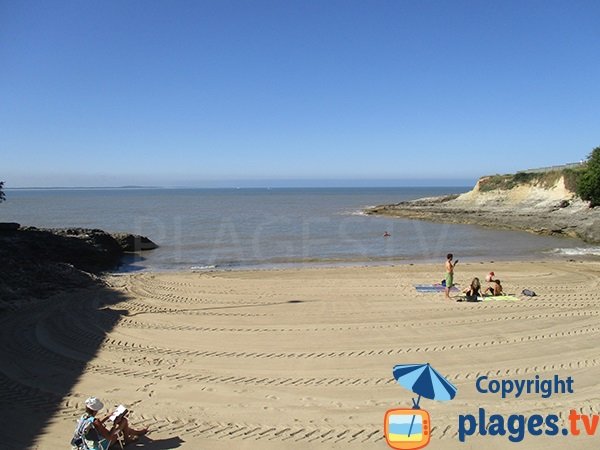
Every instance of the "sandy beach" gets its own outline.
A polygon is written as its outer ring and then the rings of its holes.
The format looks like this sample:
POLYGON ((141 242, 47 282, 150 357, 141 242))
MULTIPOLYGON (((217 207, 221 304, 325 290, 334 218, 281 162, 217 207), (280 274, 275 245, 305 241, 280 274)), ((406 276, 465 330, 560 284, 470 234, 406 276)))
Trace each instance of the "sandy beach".
POLYGON ((0 279, 0 450, 108 450, 264 450, 600 450, 600 171, 598 57, 600 1, 556 2, 422 1, 338 2, 294 1, 0 1, 0 279), (446 279, 457 288, 445 296, 446 279))
POLYGON ((431 449, 477 448, 498 449, 512 447, 533 449, 596 448, 599 436, 527 436, 516 445, 505 436, 470 436, 463 444, 457 439, 459 414, 476 414, 481 406, 490 414, 556 414, 564 421, 571 408, 586 414, 600 413, 600 358, 598 354, 600 262, 528 262, 462 263, 457 266, 456 282, 464 288, 473 276, 483 277, 491 269, 502 279, 505 292, 518 294, 526 287, 539 295, 514 302, 457 303, 444 300, 441 293, 416 293, 413 284, 438 282, 443 276, 442 264, 198 273, 145 273, 108 277, 109 289, 76 290, 6 313, 2 321, 2 358, 5 373, 0 387, 3 403, 12 405, 18 420, 14 432, 3 426, 0 438, 2 448, 19 448, 21 436, 35 430, 31 448, 44 450, 66 448, 86 396, 99 396, 109 408, 121 403, 130 407, 132 425, 149 427, 152 432, 137 445, 146 449, 279 448, 387 448, 383 435, 383 419, 386 409, 411 406, 411 393, 399 386, 392 377, 393 365, 428 362, 459 388, 455 400, 444 403, 423 399, 420 406, 430 412, 432 423, 431 449), (557 375, 574 379, 574 393, 542 398, 535 393, 507 399, 477 392, 474 381, 483 374, 494 380, 549 378, 557 375))

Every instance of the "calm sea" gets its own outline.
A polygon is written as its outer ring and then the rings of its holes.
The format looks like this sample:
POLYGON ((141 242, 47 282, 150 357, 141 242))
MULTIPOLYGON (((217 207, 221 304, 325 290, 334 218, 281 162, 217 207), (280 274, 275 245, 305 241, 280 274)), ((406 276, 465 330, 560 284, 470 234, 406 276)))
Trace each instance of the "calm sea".
POLYGON ((451 225, 367 216, 360 212, 366 207, 422 197, 462 192, 470 188, 336 188, 300 189, 121 189, 77 190, 7 190, 8 201, 0 205, 0 221, 13 221, 39 227, 84 227, 143 234, 159 244, 160 248, 130 259, 120 270, 172 270, 288 267, 300 265, 383 264, 408 262, 443 261, 446 253, 452 252, 461 260, 486 261, 503 259, 546 258, 597 251, 577 240, 538 236, 523 232, 502 231, 467 225, 451 225))

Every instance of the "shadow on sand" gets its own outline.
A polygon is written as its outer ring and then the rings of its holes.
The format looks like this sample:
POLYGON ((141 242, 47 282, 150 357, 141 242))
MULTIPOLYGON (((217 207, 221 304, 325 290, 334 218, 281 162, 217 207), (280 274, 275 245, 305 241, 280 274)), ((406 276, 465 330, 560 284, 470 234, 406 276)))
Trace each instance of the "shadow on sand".
POLYGON ((129 449, 160 450, 169 450, 179 448, 183 445, 184 441, 179 437, 176 437, 164 439, 158 439, 154 440, 148 437, 143 437, 140 441, 134 444, 130 444, 127 448, 129 449))
MULTIPOLYGON (((88 394, 102 396, 103 393, 80 393, 75 397, 70 397, 85 369, 93 377, 95 368, 88 365, 95 357, 106 336, 127 312, 115 306, 124 299, 121 294, 103 285, 82 289, 76 289, 42 300, 27 302, 0 310, 0 400, 2 406, 0 410, 0 448, 15 450, 36 449, 36 438, 41 435, 52 420, 73 420, 73 428, 82 411, 83 396, 88 394)), ((182 441, 178 436, 168 439, 154 441, 150 438, 143 438, 135 447, 159 450, 178 447, 182 441)), ((66 435, 60 439, 66 444, 60 448, 69 448, 70 435, 66 435)))

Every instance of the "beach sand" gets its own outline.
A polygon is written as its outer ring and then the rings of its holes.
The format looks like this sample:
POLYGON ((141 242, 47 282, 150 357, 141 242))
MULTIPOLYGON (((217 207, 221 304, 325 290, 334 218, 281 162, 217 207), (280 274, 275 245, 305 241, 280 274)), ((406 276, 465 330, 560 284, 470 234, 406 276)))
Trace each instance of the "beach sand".
MULTIPOLYGON (((600 334, 600 262, 529 262, 459 263, 455 277, 461 288, 492 269, 502 281, 506 292, 518 294, 526 287, 539 295, 516 302, 459 303, 444 300, 441 293, 416 293, 413 284, 437 282, 443 278, 443 264, 197 273, 146 273, 108 277, 109 289, 77 291, 11 313, 11 320, 3 324, 4 393, 17 390, 28 401, 18 407, 34 412, 19 420, 18 429, 28 428, 27 417, 49 416, 43 429, 37 430, 32 449, 66 448, 86 396, 99 396, 108 408, 121 403, 131 407, 130 423, 151 428, 143 449, 160 449, 387 448, 383 435, 383 416, 389 408, 410 407, 412 394, 397 384, 391 374, 395 364, 429 363, 459 388, 455 400, 443 403, 422 398, 420 406, 430 412, 432 424, 431 449, 565 449, 598 448, 600 426, 596 437, 539 437, 527 435, 519 445, 510 443, 507 436, 471 436, 462 444, 457 438, 459 414, 476 414, 481 406, 490 414, 558 414, 565 421, 570 409, 597 415, 600 410, 600 356, 597 345, 600 334), (535 394, 502 400, 498 394, 477 393, 474 382, 480 374, 499 379, 551 378, 555 375, 574 378, 574 393, 543 398, 535 394), (67 387, 68 394, 57 399, 53 408, 47 407, 67 387)), ((10 442, 10 433, 3 429, 0 442, 10 442)))

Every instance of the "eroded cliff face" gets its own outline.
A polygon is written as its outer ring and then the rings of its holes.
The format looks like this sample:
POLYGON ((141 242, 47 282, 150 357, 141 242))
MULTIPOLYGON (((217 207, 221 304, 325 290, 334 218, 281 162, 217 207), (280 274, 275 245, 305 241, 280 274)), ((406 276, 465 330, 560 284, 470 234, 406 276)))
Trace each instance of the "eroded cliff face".
POLYGON ((490 227, 528 231, 539 234, 571 236, 578 238, 590 243, 600 243, 600 208, 589 208, 589 204, 578 198, 572 189, 568 188, 565 177, 557 174, 528 177, 506 176, 482 177, 471 191, 458 195, 420 199, 391 205, 382 205, 366 210, 367 214, 382 215, 447 223, 475 224, 490 227))
POLYGON ((498 188, 486 189, 486 185, 490 182, 491 177, 484 177, 480 178, 472 190, 457 197, 457 198, 451 201, 457 205, 461 204, 475 206, 495 206, 536 207, 544 208, 563 205, 563 202, 577 202, 577 198, 575 193, 566 187, 564 176, 560 176, 553 184, 549 185, 540 181, 525 182, 517 183, 509 188, 498 188))

